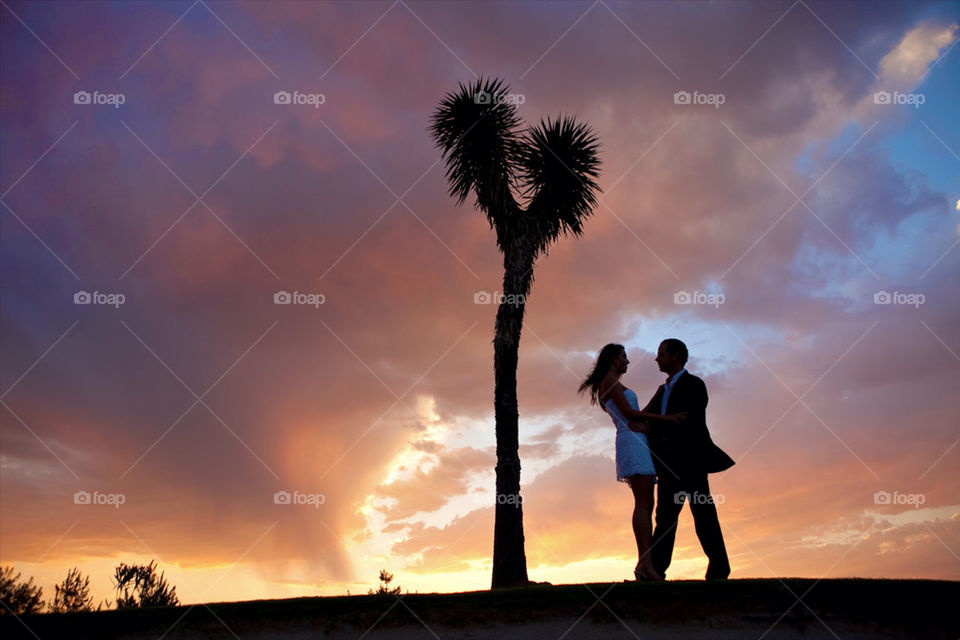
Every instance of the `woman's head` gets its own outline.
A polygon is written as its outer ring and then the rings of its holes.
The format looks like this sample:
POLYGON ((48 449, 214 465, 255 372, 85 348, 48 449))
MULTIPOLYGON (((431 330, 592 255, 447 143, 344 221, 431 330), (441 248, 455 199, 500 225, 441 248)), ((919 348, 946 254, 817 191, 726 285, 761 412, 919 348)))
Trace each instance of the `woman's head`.
POLYGON ((611 372, 618 377, 626 372, 629 361, 626 356, 624 347, 620 344, 612 343, 606 345, 600 350, 592 370, 579 387, 579 393, 589 390, 591 404, 597 404, 600 383, 611 372))

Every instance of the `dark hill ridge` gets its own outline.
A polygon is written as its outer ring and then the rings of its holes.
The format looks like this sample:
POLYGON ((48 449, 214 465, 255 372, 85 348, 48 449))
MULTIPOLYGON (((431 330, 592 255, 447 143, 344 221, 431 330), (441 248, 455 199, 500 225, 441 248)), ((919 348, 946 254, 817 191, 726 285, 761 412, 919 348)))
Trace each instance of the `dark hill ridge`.
POLYGON ((635 638, 757 638, 766 633, 765 638, 941 638, 955 640, 960 636, 960 582, 923 580, 813 579, 790 578, 718 582, 674 581, 659 584, 615 583, 534 586, 525 588, 445 594, 406 594, 401 597, 368 595, 264 600, 151 609, 23 616, 20 621, 8 616, 0 616, 0 632, 4 638, 150 639, 233 638, 235 634, 244 640, 303 638, 497 638, 635 638))

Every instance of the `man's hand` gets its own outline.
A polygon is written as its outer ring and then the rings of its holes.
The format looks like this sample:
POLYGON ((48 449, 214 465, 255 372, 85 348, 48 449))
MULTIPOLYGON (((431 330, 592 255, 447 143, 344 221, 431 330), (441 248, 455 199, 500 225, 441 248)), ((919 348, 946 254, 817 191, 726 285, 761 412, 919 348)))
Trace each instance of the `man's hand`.
POLYGON ((647 423, 641 422, 632 422, 628 424, 628 428, 633 431, 646 434, 650 434, 650 427, 647 423))

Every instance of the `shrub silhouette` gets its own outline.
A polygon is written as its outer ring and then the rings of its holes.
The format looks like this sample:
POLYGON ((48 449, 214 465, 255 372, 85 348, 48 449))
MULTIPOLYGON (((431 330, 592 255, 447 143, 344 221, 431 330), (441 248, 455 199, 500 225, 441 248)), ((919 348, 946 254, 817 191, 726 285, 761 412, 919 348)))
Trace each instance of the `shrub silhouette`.
POLYGON ((89 592, 89 577, 84 577, 76 567, 68 571, 63 582, 55 586, 55 596, 53 602, 50 606, 50 611, 56 613, 87 611, 93 611, 93 599, 89 592))
POLYGON ((118 609, 127 608, 137 608, 159 606, 179 606, 179 600, 176 594, 176 588, 169 585, 166 581, 163 572, 157 577, 155 561, 151 561, 149 565, 129 565, 122 563, 116 568, 114 578, 117 595, 116 604, 118 609))

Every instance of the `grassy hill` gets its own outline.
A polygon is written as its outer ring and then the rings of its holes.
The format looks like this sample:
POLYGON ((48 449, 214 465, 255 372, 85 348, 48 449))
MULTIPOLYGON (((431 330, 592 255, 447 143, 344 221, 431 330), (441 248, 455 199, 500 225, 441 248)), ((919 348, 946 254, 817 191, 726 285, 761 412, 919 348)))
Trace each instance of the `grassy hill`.
POLYGON ((820 580, 792 578, 719 582, 678 581, 656 584, 618 583, 543 585, 515 589, 444 594, 406 594, 402 596, 347 596, 266 600, 135 610, 23 616, 18 620, 8 616, 0 616, 0 633, 5 638, 173 639, 239 637, 245 640, 288 638, 497 638, 580 638, 609 637, 760 638, 940 638, 956 640, 960 635, 960 582, 921 580, 877 580, 855 579, 820 580))

